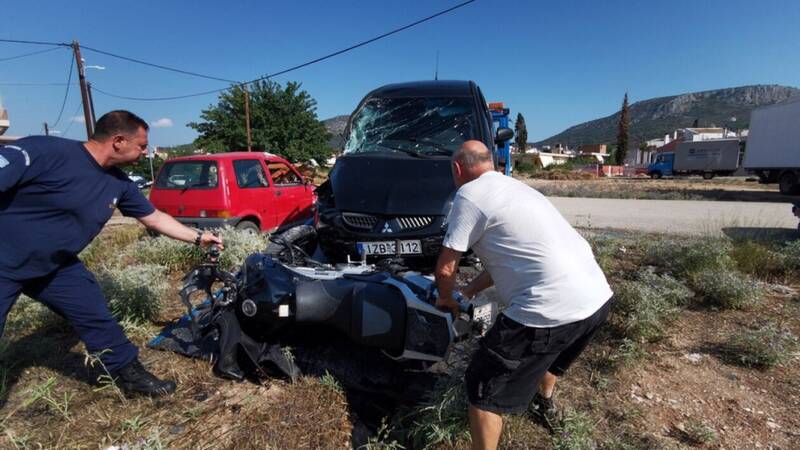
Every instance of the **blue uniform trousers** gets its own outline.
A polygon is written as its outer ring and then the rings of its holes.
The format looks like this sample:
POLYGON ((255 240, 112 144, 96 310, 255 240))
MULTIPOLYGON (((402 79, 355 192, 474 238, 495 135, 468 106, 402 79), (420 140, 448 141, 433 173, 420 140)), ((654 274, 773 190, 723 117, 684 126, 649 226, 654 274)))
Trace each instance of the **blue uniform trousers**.
POLYGON ((21 292, 39 301, 68 320, 86 346, 89 353, 100 354, 100 358, 108 371, 113 372, 125 366, 138 356, 138 349, 128 340, 120 326, 110 313, 106 300, 94 277, 81 262, 77 261, 61 267, 47 276, 25 280, 11 280, 0 277, 0 337, 2 334, 7 315, 21 292))

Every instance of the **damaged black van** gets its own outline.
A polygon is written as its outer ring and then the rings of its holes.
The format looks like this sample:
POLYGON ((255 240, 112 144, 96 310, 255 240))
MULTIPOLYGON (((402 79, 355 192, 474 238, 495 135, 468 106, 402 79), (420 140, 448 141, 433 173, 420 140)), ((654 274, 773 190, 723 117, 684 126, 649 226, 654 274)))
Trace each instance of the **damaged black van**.
POLYGON ((344 154, 338 158, 326 182, 317 189, 319 218, 318 231, 320 246, 326 257, 337 262, 366 259, 370 261, 400 256, 409 265, 432 265, 440 250, 455 189, 450 166, 451 155, 467 140, 481 140, 493 151, 497 142, 504 142, 514 135, 509 128, 493 129, 493 122, 485 99, 478 86, 473 81, 420 81, 383 86, 369 93, 360 103, 349 119, 345 132, 344 154))

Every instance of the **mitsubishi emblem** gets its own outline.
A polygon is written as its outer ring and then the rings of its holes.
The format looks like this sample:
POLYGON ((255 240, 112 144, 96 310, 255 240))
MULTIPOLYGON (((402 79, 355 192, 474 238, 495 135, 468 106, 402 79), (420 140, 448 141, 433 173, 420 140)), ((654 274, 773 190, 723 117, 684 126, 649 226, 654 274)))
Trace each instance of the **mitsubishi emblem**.
POLYGON ((393 231, 388 222, 383 224, 385 225, 384 226, 381 232, 382 233, 393 233, 393 231))

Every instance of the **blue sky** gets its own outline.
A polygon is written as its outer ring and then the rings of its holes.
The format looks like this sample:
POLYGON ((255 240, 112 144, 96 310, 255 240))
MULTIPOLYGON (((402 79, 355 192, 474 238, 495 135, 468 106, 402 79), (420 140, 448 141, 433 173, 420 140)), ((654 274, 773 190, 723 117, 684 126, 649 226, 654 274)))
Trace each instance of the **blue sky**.
MULTIPOLYGON (((452 13, 341 56, 277 78, 276 82, 297 81, 317 100, 320 119, 350 113, 366 92, 385 83, 433 78, 437 50, 440 55, 439 79, 475 79, 490 101, 502 101, 525 116, 531 141, 546 138, 572 125, 613 113, 627 90, 632 101, 687 92, 752 84, 800 85, 800 1, 697 0, 664 2, 623 0, 502 1, 480 0, 452 13)), ((82 44, 122 55, 230 79, 247 80, 332 52, 457 4, 459 0, 399 1, 204 1, 74 2, 1 0, 0 38, 68 42, 77 38, 82 44)), ((43 122, 56 120, 64 94, 64 86, 13 87, 7 83, 65 83, 71 54, 65 49, 0 63, 0 98, 12 121, 11 135, 41 134, 43 122)), ((87 69, 87 77, 99 89, 127 96, 171 96, 224 87, 225 83, 165 72, 85 51, 86 64, 105 66, 105 70, 87 69)), ((215 95, 175 101, 147 103, 113 99, 95 92, 94 100, 98 115, 112 109, 130 109, 158 126, 151 130, 151 142, 157 146, 190 143, 196 133, 184 125, 199 118, 200 111, 217 100, 215 95)), ((60 123, 54 128, 77 140, 86 137, 82 123, 70 123, 81 101, 77 90, 72 88, 60 123)), ((34 46, 0 43, 0 59, 42 49, 34 46)))

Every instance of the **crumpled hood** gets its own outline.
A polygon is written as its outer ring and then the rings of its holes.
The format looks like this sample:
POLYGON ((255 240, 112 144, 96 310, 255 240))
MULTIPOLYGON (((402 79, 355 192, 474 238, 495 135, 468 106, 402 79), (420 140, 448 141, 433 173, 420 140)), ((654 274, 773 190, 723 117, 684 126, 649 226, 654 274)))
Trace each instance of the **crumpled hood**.
POLYGON ((456 189, 452 177, 449 158, 424 159, 381 154, 374 156, 370 155, 346 156, 339 158, 330 174, 330 178, 336 209, 342 211, 392 215, 443 215, 445 203, 451 200, 456 189))

